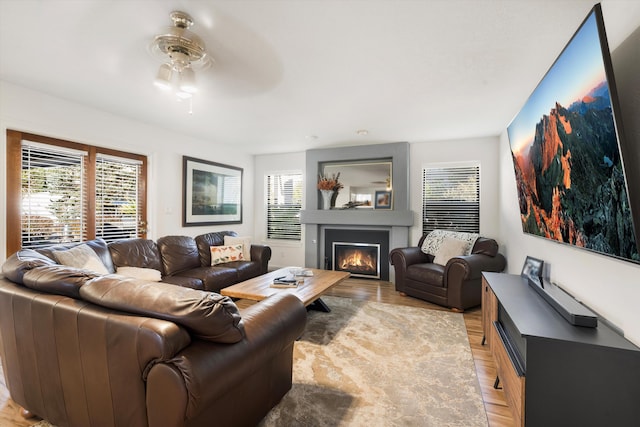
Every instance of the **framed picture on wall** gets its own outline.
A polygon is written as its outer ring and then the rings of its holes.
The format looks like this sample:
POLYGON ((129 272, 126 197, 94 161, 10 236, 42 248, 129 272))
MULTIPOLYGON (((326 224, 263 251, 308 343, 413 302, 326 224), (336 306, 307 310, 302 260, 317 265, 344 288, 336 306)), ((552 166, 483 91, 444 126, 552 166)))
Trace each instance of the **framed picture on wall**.
POLYGON ((392 203, 392 191, 375 191, 375 209, 391 209, 392 203))
POLYGON ((183 156, 183 226, 195 226, 242 223, 242 181, 243 169, 236 167, 194 158, 183 156))

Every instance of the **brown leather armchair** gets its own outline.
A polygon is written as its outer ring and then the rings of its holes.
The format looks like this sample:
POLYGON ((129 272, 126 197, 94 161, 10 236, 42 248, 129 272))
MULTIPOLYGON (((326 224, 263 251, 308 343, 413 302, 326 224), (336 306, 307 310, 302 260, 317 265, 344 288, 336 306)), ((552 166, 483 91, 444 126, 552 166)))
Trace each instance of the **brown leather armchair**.
POLYGON ((486 271, 499 272, 504 270, 506 263, 504 256, 498 252, 498 243, 493 239, 480 237, 476 240, 470 255, 454 256, 444 266, 434 263, 434 255, 424 253, 421 249, 423 242, 427 235, 423 235, 416 247, 400 248, 393 249, 390 253, 390 263, 394 266, 396 290, 400 293, 425 300, 442 306, 449 307, 455 311, 461 311, 481 304, 481 272, 486 271))

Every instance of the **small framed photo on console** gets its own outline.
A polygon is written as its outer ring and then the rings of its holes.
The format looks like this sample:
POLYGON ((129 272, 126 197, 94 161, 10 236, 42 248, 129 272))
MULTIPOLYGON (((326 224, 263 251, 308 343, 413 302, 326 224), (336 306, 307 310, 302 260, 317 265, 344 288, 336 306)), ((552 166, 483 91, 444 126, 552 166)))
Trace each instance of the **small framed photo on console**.
POLYGON ((544 261, 542 260, 527 256, 522 269, 521 276, 536 279, 542 284, 542 276, 544 261))

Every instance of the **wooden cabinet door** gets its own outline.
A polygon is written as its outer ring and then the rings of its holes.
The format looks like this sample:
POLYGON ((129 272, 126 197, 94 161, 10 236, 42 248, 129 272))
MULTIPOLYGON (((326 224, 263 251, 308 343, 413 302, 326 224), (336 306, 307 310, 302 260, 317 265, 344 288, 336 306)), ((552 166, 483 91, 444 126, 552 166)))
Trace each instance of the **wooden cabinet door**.
POLYGON ((498 306, 497 299, 491 288, 485 278, 483 276, 482 283, 482 325, 485 345, 490 345, 492 340, 491 337, 495 332, 493 326, 493 322, 497 320, 498 316, 498 306))

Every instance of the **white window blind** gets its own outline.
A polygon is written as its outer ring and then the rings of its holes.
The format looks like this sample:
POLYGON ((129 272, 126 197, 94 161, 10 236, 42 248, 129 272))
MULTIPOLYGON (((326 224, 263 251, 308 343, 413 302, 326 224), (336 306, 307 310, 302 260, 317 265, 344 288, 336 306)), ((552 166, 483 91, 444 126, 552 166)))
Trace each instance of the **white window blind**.
POLYGON ((138 180, 140 175, 140 168, 141 162, 129 159, 98 154, 96 160, 96 198, 95 202, 96 208, 96 237, 102 238, 107 242, 125 238, 139 237, 140 211, 141 205, 138 180))
POLYGON ((85 166, 86 152, 24 141, 21 145, 21 195, 22 199, 21 212, 22 248, 36 248, 58 243, 86 241, 86 170, 85 166))
POLYGON ((463 166, 429 167, 423 169, 423 234, 437 229, 451 230, 475 233, 479 233, 480 219, 480 168, 478 164, 463 166))
POLYGON ((301 241, 300 211, 302 207, 302 198, 303 178, 301 173, 293 173, 289 174, 274 174, 266 176, 267 184, 267 239, 293 240, 301 241))

